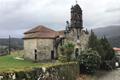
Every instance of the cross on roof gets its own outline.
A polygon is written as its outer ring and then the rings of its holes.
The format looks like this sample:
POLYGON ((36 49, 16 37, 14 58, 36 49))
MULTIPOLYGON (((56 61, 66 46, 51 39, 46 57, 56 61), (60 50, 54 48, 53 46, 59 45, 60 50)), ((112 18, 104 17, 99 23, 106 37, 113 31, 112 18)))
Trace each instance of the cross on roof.
POLYGON ((78 3, 77 0, 76 1, 76 5, 78 3))

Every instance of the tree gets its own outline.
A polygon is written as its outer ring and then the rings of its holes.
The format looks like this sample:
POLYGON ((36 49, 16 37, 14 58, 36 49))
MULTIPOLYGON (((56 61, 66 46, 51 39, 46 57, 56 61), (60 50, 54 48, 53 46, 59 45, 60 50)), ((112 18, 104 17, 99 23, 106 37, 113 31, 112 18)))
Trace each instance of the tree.
POLYGON ((103 38, 102 37, 100 41, 102 46, 102 47, 104 51, 105 56, 105 60, 112 60, 115 55, 115 53, 113 49, 105 36, 103 38))
POLYGON ((91 29, 91 34, 89 38, 88 45, 88 47, 94 49, 92 50, 96 50, 96 45, 98 44, 97 37, 91 29))
POLYGON ((102 38, 97 38, 97 37, 91 29, 91 34, 89 38, 88 47, 88 48, 92 48, 92 50, 94 50, 98 52, 101 57, 102 61, 107 60, 112 60, 112 59, 115 55, 113 50, 110 44, 105 36, 102 38))

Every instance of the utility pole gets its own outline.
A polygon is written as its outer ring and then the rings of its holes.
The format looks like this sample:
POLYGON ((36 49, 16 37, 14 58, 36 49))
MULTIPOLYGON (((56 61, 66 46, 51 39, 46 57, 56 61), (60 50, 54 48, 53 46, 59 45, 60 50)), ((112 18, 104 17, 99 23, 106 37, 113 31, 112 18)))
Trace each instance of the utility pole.
POLYGON ((11 52, 11 36, 9 34, 8 46, 8 53, 10 56, 11 52))

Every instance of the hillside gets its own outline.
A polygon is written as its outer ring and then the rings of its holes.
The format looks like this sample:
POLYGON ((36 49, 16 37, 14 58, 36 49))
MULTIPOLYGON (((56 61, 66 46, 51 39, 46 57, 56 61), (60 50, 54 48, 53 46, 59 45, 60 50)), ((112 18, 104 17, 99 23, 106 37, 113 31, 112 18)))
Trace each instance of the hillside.
POLYGON ((109 41, 113 47, 120 47, 120 36, 116 36, 118 37, 113 37, 109 38, 109 41))
MULTIPOLYGON (((12 50, 13 49, 23 49, 23 40, 20 38, 11 38, 10 42, 11 41, 10 43, 11 45, 12 50)), ((0 46, 6 46, 7 47, 9 43, 9 39, 7 38, 0 38, 0 46)))
POLYGON ((120 36, 120 25, 118 26, 119 25, 115 26, 117 25, 113 26, 110 26, 99 28, 94 29, 95 34, 98 36, 104 36, 104 34, 107 38, 116 37, 120 36))
POLYGON ((105 35, 106 36, 113 47, 120 47, 120 25, 115 26, 117 25, 114 26, 113 24, 113 26, 109 26, 101 28, 98 28, 94 29, 95 34, 99 37, 101 37, 105 35))

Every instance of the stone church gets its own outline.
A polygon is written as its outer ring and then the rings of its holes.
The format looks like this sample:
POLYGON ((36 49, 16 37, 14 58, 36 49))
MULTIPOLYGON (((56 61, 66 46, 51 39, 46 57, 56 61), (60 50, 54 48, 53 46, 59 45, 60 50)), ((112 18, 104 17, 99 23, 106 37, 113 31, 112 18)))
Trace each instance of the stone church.
POLYGON ((79 50, 83 50, 87 47, 88 37, 89 39, 89 34, 87 30, 83 30, 83 23, 82 14, 82 10, 78 4, 77 4, 73 6, 72 5, 71 12, 71 17, 70 22, 68 21, 66 22, 66 26, 65 30, 60 31, 56 31, 49 28, 45 26, 41 25, 38 26, 30 30, 25 32, 24 35, 25 35, 23 39, 24 39, 24 52, 25 50, 24 58, 32 60, 42 61, 43 60, 49 60, 54 59, 58 57, 58 47, 68 41, 73 43, 74 45, 75 43, 75 51, 76 49, 79 50))

